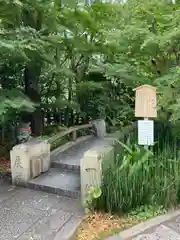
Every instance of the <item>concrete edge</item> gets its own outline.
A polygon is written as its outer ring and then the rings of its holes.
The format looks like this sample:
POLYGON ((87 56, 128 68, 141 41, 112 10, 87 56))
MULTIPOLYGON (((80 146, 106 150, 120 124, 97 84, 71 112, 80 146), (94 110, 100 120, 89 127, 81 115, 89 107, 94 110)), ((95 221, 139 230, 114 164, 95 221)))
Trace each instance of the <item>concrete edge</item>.
POLYGON ((99 156, 105 155, 107 153, 111 150, 114 149, 114 145, 113 147, 110 143, 106 142, 108 143, 104 143, 103 145, 100 145, 98 151, 96 146, 95 146, 91 148, 84 153, 84 157, 93 157, 97 158, 99 156))
POLYGON ((59 154, 71 148, 72 147, 73 147, 84 141, 89 140, 89 139, 95 137, 92 135, 89 135, 80 137, 75 141, 70 141, 63 145, 57 148, 52 151, 51 151, 50 155, 51 157, 55 157, 57 153, 58 154, 59 154))
POLYGON ((54 239, 55 240, 73 240, 77 231, 77 230, 85 218, 85 215, 84 214, 81 216, 75 217, 77 216, 72 215, 69 221, 70 223, 70 225, 68 225, 68 223, 63 226, 65 227, 61 227, 63 228, 59 230, 54 239))
POLYGON ((83 221, 84 219, 84 217, 82 217, 78 219, 77 222, 76 226, 73 227, 71 231, 69 231, 69 233, 67 237, 67 240, 73 240, 73 238, 75 235, 77 231, 77 230, 83 221))
POLYGON ((76 225, 77 226, 73 226, 75 227, 70 231, 68 236, 68 240, 74 240, 72 238, 74 237, 77 231, 77 230, 83 221, 85 219, 82 217, 83 218, 79 219, 76 225))
POLYGON ((150 228, 154 227, 167 221, 174 217, 178 216, 180 214, 180 210, 175 210, 177 211, 171 211, 168 213, 164 215, 158 216, 156 217, 141 223, 136 225, 133 227, 125 230, 121 232, 120 233, 118 236, 123 239, 125 240, 126 239, 133 237, 142 233, 150 228))

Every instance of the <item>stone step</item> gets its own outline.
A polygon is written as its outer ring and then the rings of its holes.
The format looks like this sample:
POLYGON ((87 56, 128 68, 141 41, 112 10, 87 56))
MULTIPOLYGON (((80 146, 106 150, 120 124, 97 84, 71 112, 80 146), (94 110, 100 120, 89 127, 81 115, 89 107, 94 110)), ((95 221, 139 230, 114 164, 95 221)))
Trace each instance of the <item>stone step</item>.
POLYGON ((95 146, 99 143, 99 139, 98 139, 95 137, 90 137, 83 141, 82 141, 77 144, 73 145, 68 149, 64 151, 60 148, 55 151, 55 152, 51 154, 52 168, 56 168, 65 169, 73 171, 80 172, 80 160, 84 155, 84 153, 95 146))
POLYGON ((53 168, 65 170, 70 171, 76 172, 80 174, 80 164, 73 164, 73 161, 72 163, 69 161, 65 162, 57 161, 52 161, 51 167, 53 168))
POLYGON ((80 197, 80 176, 78 173, 65 170, 61 169, 52 168, 47 172, 42 174, 36 178, 29 181, 27 187, 31 189, 40 190, 49 193, 51 193, 59 195, 73 198, 77 198, 80 197))

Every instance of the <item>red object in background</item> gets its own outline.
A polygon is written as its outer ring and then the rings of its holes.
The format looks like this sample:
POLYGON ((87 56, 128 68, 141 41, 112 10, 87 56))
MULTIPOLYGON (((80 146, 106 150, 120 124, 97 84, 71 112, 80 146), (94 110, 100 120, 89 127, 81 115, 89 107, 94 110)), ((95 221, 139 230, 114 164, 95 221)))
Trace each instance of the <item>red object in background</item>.
POLYGON ((28 132, 31 133, 31 128, 30 127, 28 128, 20 128, 20 131, 28 132))

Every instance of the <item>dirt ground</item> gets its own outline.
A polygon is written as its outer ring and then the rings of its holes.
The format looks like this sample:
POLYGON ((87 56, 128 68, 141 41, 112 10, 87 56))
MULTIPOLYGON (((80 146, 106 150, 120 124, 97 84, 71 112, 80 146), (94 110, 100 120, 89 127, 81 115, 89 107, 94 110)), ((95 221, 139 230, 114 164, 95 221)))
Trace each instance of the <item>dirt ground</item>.
POLYGON ((11 177, 11 171, 10 162, 7 158, 3 157, 0 157, 0 179, 10 179, 11 177))
POLYGON ((119 232, 124 229, 128 228, 138 223, 138 221, 126 216, 122 217, 111 215, 110 214, 98 213, 97 212, 93 214, 86 217, 83 221, 78 229, 74 238, 74 240, 101 240, 108 236, 113 235, 119 232))

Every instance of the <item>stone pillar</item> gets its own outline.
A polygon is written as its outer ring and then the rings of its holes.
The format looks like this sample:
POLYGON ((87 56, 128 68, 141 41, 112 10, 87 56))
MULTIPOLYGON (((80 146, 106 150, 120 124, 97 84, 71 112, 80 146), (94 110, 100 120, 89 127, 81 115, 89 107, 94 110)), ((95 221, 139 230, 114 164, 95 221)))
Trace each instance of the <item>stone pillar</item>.
POLYGON ((13 148, 10 153, 11 163, 12 185, 18 185, 25 186, 28 181, 29 181, 31 177, 30 166, 30 162, 28 158, 28 149, 22 144, 14 147, 13 148))
POLYGON ((103 145, 105 146, 100 146, 98 150, 97 148, 94 150, 92 149, 86 152, 81 160, 80 164, 81 174, 81 197, 83 206, 85 202, 87 197, 88 191, 91 186, 94 186, 101 187, 103 169, 111 164, 114 160, 114 148, 113 146, 103 145))
POLYGON ((96 134, 98 138, 99 137, 102 138, 106 136, 106 124, 104 119, 96 119, 98 120, 94 120, 93 123, 94 126, 96 130, 96 134))
POLYGON ((10 153, 11 161, 12 182, 15 186, 16 185, 26 186, 28 181, 33 178, 34 178, 39 175, 41 174, 39 173, 45 172, 49 170, 51 164, 50 159, 50 144, 46 141, 42 141, 35 139, 33 139, 23 144, 21 144, 14 146, 10 153))

